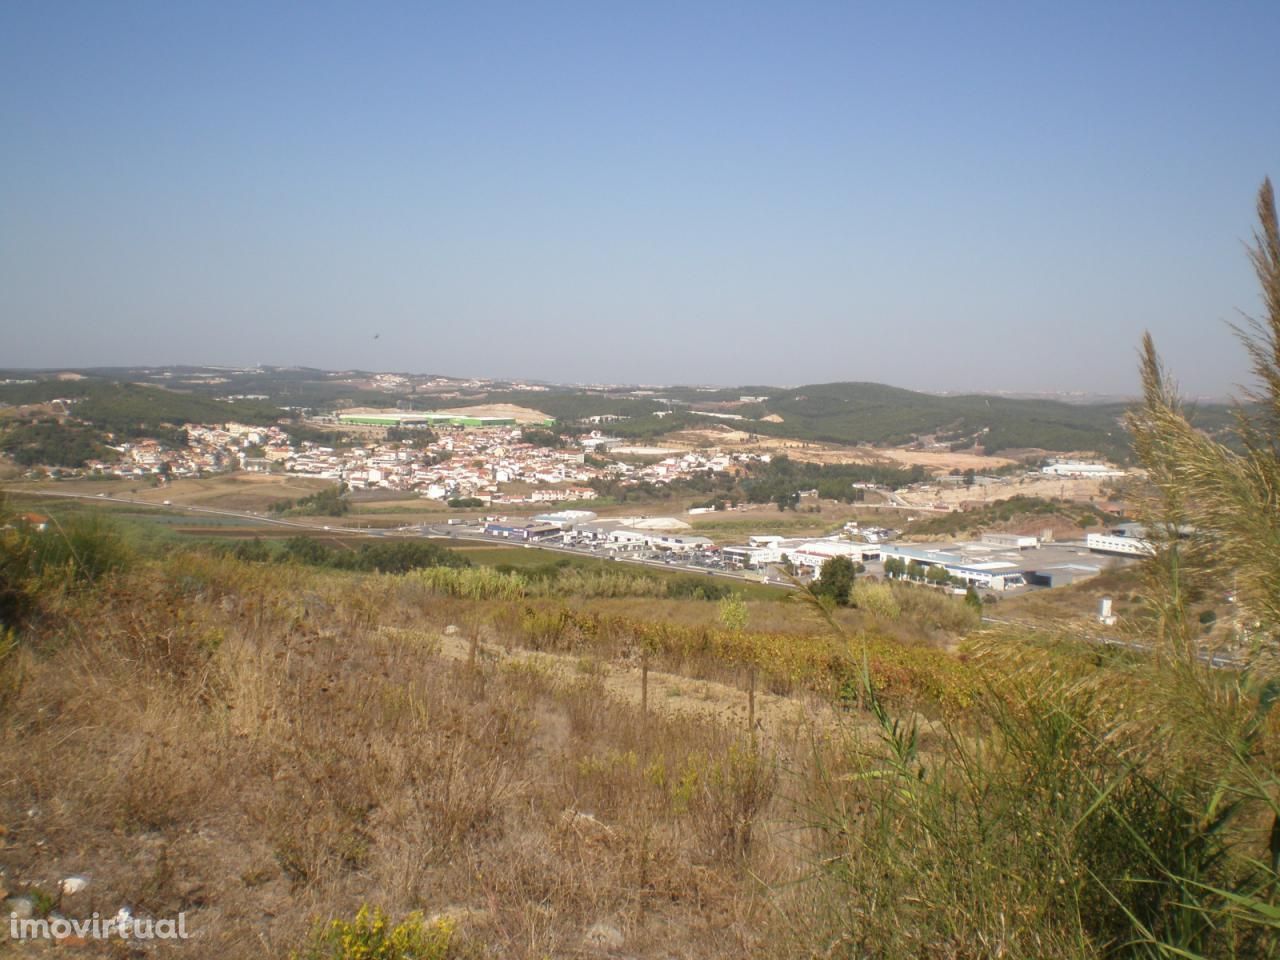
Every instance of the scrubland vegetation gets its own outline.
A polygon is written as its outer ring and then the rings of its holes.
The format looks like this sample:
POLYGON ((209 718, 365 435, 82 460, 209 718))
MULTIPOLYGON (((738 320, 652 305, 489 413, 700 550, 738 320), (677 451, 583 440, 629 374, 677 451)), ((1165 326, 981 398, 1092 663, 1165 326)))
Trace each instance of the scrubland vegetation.
POLYGON ((269 508, 272 513, 293 516, 325 516, 338 517, 346 515, 350 510, 350 501, 344 497, 345 485, 335 485, 296 500, 280 500, 272 503, 269 508))
POLYGON ((252 560, 195 545, 159 556, 136 550, 90 515, 43 532, 8 523, 0 556, 0 883, 40 912, 188 914, 195 938, 178 948, 193 957, 636 957, 1263 958, 1280 956, 1280 676, 1275 634, 1280 615, 1280 450, 1280 233, 1267 184, 1255 257, 1269 313, 1246 338, 1261 389, 1239 416, 1237 449, 1192 429, 1149 341, 1144 364, 1145 403, 1129 423, 1151 481, 1142 517, 1159 541, 1141 584, 1134 651, 1093 647, 1057 624, 983 630, 962 600, 899 584, 854 581, 846 607, 807 591, 790 601, 697 600, 647 593, 621 576, 577 572, 543 582, 515 571, 436 565, 395 572, 252 560), (1235 599, 1245 665, 1215 670, 1198 656, 1199 599, 1230 589, 1235 599), (84 892, 57 896, 57 880, 75 872, 90 879, 84 892))
POLYGON ((833 611, 779 600, 746 604, 746 629, 726 626, 715 603, 629 595, 597 596, 585 574, 581 596, 544 595, 536 581, 486 568, 431 567, 393 575, 240 560, 192 547, 159 559, 139 556, 84 514, 57 537, 11 530, 6 548, 6 639, 0 687, 4 883, 15 893, 52 892, 65 874, 91 876, 94 908, 128 905, 161 916, 187 909, 200 936, 184 948, 193 955, 361 956, 333 944, 392 941, 432 946, 423 956, 542 956, 601 952, 617 933, 631 956, 1084 956, 1118 952, 1140 922, 1156 939, 1183 930, 1264 944, 1241 906, 1220 935, 1199 921, 1206 903, 1265 889, 1263 862, 1267 818, 1238 775, 1276 762, 1274 726, 1235 678, 1025 635, 972 639, 958 658, 931 644, 973 628, 964 604, 925 590, 857 582, 858 609, 833 611), (757 669, 761 692, 797 709, 760 713, 754 732, 742 722, 747 671, 757 669), (655 678, 646 704, 609 695, 605 672, 639 687, 641 663, 655 678), (707 699, 696 718, 671 709, 658 675, 707 699), (1232 723, 1234 739, 1222 742, 1190 720, 1203 708, 1232 723))
POLYGON ((1026 524, 1037 521, 1048 522, 1064 518, 1083 528, 1104 526, 1120 519, 1091 504, 1083 505, 1071 501, 1020 495, 1014 495, 973 509, 923 517, 910 524, 907 532, 912 536, 941 538, 979 531, 998 529, 1011 523, 1026 524))

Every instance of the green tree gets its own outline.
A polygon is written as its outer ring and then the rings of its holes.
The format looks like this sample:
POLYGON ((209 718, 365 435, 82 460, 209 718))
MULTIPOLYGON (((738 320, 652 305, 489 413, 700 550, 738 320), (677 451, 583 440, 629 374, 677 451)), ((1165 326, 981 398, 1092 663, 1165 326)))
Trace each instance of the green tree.
POLYGON ((549 448, 556 448, 561 446, 561 438, 555 431, 533 428, 523 428, 522 433, 523 441, 531 445, 549 448))
POLYGON ((347 489, 345 482, 326 488, 296 501, 283 500, 273 503, 269 509, 275 513, 282 514, 286 513, 298 516, 343 516, 350 511, 350 503, 343 496, 347 489))
POLYGON ((294 536, 284 542, 280 558, 286 560, 309 565, 320 566, 329 564, 332 560, 333 552, 329 547, 312 538, 304 536, 294 536))
POLYGON ((252 562, 261 562, 269 560, 271 556, 270 548, 257 536, 249 540, 240 541, 232 552, 240 560, 252 562))
POLYGON ((848 606, 850 593, 856 577, 856 568, 851 558, 840 556, 825 560, 819 578, 809 587, 816 596, 828 598, 838 605, 848 606))

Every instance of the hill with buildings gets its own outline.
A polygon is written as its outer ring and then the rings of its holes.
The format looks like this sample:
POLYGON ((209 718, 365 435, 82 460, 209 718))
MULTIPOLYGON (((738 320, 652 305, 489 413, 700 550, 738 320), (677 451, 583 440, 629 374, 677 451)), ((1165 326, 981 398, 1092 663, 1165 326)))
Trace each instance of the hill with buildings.
MULTIPOLYGON (((187 424, 292 422, 300 435, 306 431, 303 420, 371 408, 463 414, 470 410, 530 410, 554 420, 560 432, 573 434, 598 427, 625 439, 650 440, 686 430, 723 426, 763 437, 848 445, 901 446, 992 454, 1088 453, 1123 463, 1133 454, 1122 424, 1126 403, 1077 403, 1041 398, 931 394, 874 383, 838 382, 785 388, 756 385, 731 388, 602 386, 570 386, 409 374, 264 367, 245 368, 165 367, 43 371, 0 371, 0 449, 17 452, 23 463, 37 463, 42 449, 58 450, 49 465, 72 466, 90 451, 119 438, 179 439, 175 431, 187 424)), ((1217 436, 1230 424, 1229 407, 1211 403, 1195 411, 1196 425, 1217 436)))
MULTIPOLYGON (((610 433, 637 438, 654 438, 693 427, 721 422, 750 433, 817 442, 893 446, 923 443, 947 449, 976 449, 988 454, 1027 450, 1093 453, 1122 463, 1132 457, 1129 441, 1121 422, 1129 403, 1077 403, 1041 398, 1017 398, 979 394, 942 396, 874 383, 840 382, 782 388, 758 385, 714 390, 687 387, 554 389, 534 396, 517 392, 494 394, 509 402, 534 404, 564 422, 606 421, 610 433)), ((1216 434, 1230 423, 1229 407, 1211 403, 1197 409, 1196 424, 1216 434)))

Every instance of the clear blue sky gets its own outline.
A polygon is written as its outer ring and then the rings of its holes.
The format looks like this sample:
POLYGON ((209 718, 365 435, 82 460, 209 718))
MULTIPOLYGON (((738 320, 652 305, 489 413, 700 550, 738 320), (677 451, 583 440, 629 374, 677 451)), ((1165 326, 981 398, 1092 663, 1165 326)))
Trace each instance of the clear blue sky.
POLYGON ((859 379, 927 389, 1133 390, 1137 340, 1148 327, 1188 392, 1219 393, 1245 378, 1244 358, 1223 324, 1259 302, 1242 246, 1252 233, 1254 192, 1264 175, 1280 176, 1280 3, 508 3, 81 3, 11 0, 0 6, 0 366, 266 362, 580 381, 766 383, 859 379))

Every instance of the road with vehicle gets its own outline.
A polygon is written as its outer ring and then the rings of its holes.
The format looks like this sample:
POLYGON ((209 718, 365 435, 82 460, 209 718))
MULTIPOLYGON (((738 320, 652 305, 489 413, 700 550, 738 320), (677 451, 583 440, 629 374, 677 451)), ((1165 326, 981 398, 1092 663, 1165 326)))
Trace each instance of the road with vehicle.
POLYGON ((414 536, 465 540, 499 546, 521 546, 579 556, 593 557, 659 569, 678 570, 743 582, 765 584, 794 590, 796 585, 782 578, 754 576, 740 571, 714 569, 698 564, 611 552, 607 557, 588 549, 544 542, 528 543, 516 542, 478 530, 475 523, 410 525, 392 528, 367 528, 326 525, 319 521, 273 517, 251 512, 168 502, 157 503, 149 500, 101 494, 90 494, 56 491, 38 491, 22 490, 24 494, 39 496, 124 504, 164 511, 231 518, 250 523, 304 530, 313 533, 326 533, 377 538, 414 536))

